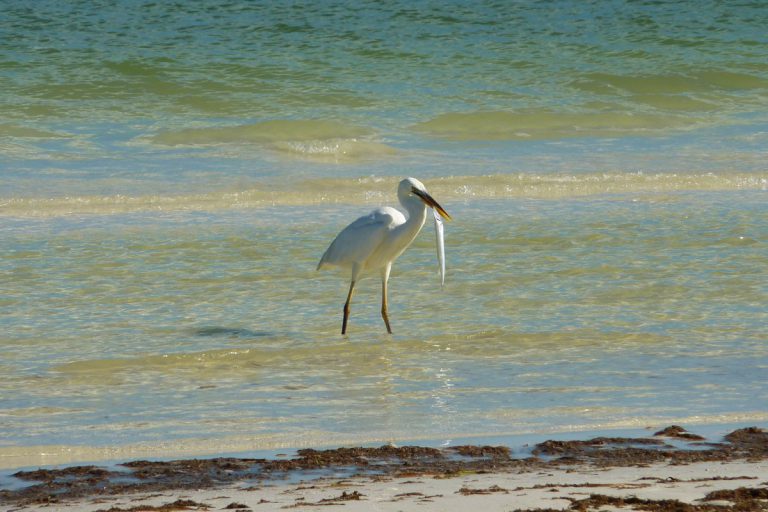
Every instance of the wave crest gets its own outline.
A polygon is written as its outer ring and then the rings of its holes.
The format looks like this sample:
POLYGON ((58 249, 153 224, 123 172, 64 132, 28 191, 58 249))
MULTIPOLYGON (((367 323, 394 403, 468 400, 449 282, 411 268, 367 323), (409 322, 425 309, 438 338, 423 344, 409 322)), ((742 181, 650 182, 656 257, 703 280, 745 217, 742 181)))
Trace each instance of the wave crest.
POLYGON ((383 143, 354 139, 335 139, 331 140, 291 141, 276 142, 272 148, 281 152, 313 160, 348 161, 355 161, 365 159, 391 156, 397 153, 396 149, 383 143))
MULTIPOLYGON (((399 177, 367 177, 356 179, 324 178, 307 179, 287 184, 274 183, 267 186, 251 187, 236 191, 222 191, 191 195, 85 196, 50 198, 12 198, 0 199, 0 217, 52 217, 79 214, 114 214, 150 211, 213 211, 229 209, 332 204, 372 204, 393 203, 395 199, 394 191, 399 177)), ((559 199, 614 194, 651 194, 698 191, 768 190, 768 172, 746 173, 617 173, 558 174, 501 174, 478 176, 456 176, 426 179, 429 189, 441 202, 511 198, 559 199)))
POLYGON ((693 119, 675 115, 657 113, 638 114, 619 110, 579 113, 559 113, 549 110, 526 110, 517 112, 499 111, 488 111, 464 113, 448 113, 439 115, 431 120, 416 124, 413 129, 429 136, 461 141, 480 140, 549 140, 578 137, 609 137, 655 133, 662 130, 683 128, 692 125, 693 119))
POLYGON ((162 132, 152 137, 151 141, 157 144, 170 146, 185 145, 208 145, 232 143, 274 143, 290 141, 326 140, 339 139, 353 139, 369 135, 370 130, 335 121, 317 120, 272 120, 252 124, 235 126, 190 128, 174 131, 162 132))

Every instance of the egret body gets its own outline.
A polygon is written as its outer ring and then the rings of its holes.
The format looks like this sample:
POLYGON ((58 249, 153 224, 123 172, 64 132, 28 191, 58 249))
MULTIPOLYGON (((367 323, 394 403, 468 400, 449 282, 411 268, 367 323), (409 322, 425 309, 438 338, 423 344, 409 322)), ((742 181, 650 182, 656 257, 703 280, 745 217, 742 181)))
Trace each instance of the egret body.
POLYGON ((401 255, 412 242, 423 226, 427 215, 427 207, 434 208, 445 220, 450 220, 450 215, 430 196, 425 187, 418 179, 408 177, 398 184, 398 199, 406 211, 406 215, 392 207, 379 208, 353 222, 340 232, 322 256, 317 268, 328 266, 336 266, 351 270, 350 285, 343 311, 342 334, 346 334, 351 300, 356 282, 364 275, 379 271, 382 283, 382 299, 381 314, 388 332, 392 333, 388 315, 387 285, 392 265, 396 258, 401 255))

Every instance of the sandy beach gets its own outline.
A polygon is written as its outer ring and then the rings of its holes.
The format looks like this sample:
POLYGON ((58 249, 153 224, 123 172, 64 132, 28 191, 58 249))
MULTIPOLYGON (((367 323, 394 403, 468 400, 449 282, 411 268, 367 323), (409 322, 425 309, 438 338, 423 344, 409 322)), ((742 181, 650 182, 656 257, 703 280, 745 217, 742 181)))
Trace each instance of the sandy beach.
POLYGON ((0 511, 124 512, 194 510, 243 510, 273 511, 286 509, 321 510, 337 506, 349 511, 400 511, 423 510, 545 511, 556 510, 597 511, 727 511, 768 510, 768 433, 758 428, 739 429, 718 440, 704 439, 674 425, 646 438, 596 438, 574 441, 549 440, 532 447, 531 456, 517 458, 504 446, 459 446, 441 450, 422 447, 341 448, 333 450, 299 450, 298 457, 279 460, 225 458, 127 462, 122 471, 90 466, 16 473, 16 477, 33 484, 22 489, 0 491, 0 511))
POLYGON ((113 511, 234 510, 276 511, 285 509, 322 510, 337 506, 349 511, 400 511, 423 510, 462 511, 477 509, 486 511, 535 510, 719 510, 764 510, 766 501, 762 501, 763 508, 743 509, 744 497, 768 498, 768 462, 697 463, 686 465, 657 464, 646 467, 628 467, 604 469, 577 467, 534 472, 473 474, 442 478, 427 476, 382 479, 365 477, 342 479, 326 478, 294 484, 276 484, 252 488, 233 486, 203 490, 184 490, 85 498, 50 505, 6 506, 1 510, 59 510, 77 512, 113 511), (734 508, 739 502, 743 508, 734 508))

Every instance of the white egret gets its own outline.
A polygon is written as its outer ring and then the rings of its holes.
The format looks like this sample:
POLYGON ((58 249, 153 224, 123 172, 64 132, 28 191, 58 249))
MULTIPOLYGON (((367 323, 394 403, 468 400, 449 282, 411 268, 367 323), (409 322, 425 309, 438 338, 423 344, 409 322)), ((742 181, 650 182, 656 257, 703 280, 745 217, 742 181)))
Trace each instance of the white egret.
MULTIPOLYGON (((398 199, 407 212, 407 216, 395 208, 383 207, 375 210, 368 215, 359 218, 340 232, 322 256, 317 268, 320 269, 328 265, 351 269, 351 280, 343 312, 342 334, 346 334, 351 300, 356 282, 364 275, 376 271, 380 272, 382 284, 382 299, 381 314, 388 332, 392 333, 388 317, 387 298, 387 286, 392 264, 412 242, 425 223, 428 205, 444 218, 450 220, 450 215, 430 196, 425 187, 419 180, 409 177, 400 182, 398 188, 398 199)), ((442 238, 440 237, 438 247, 439 256, 442 238)))

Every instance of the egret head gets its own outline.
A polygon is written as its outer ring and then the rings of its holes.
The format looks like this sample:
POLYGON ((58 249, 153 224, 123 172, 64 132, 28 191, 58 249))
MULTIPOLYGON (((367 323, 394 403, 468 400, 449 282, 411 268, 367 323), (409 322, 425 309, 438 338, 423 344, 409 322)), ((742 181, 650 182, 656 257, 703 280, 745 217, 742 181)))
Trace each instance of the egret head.
POLYGON ((414 196, 420 199, 423 203, 437 211, 444 219, 451 220, 451 217, 443 208, 427 191, 425 186, 418 180, 409 176, 401 181, 398 188, 398 196, 402 198, 412 197, 414 196))

